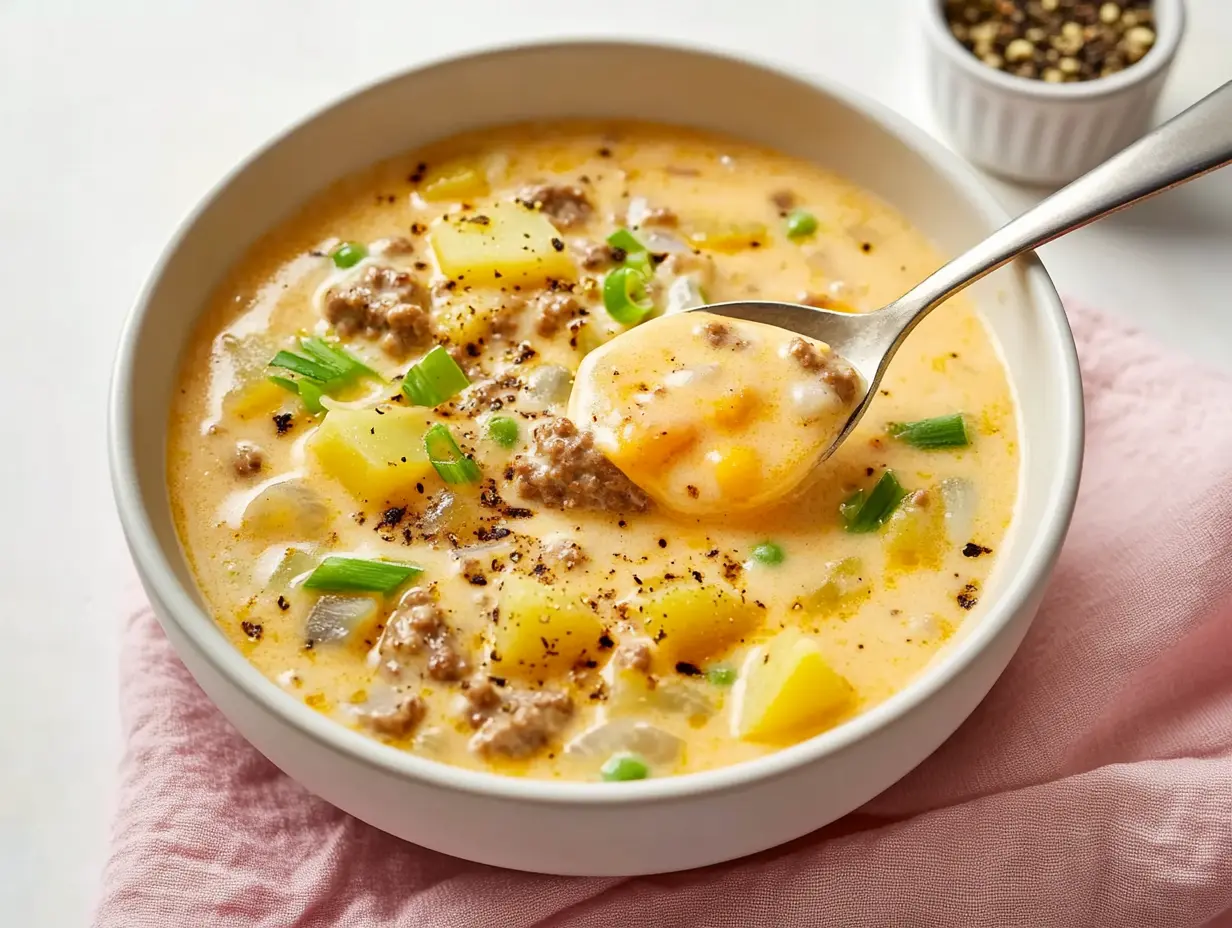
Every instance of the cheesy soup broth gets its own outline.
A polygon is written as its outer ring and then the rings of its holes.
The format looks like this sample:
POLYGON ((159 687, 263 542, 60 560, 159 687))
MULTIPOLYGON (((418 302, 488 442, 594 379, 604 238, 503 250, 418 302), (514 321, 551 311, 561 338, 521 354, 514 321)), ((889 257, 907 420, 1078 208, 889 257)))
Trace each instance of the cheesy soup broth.
POLYGON ((398 747, 452 764, 534 777, 628 779, 707 769, 764 754, 838 724, 893 694, 928 662, 975 606, 1011 517, 1017 478, 1015 418, 1004 371, 980 318, 960 299, 927 318, 899 353, 862 425, 832 458, 816 466, 827 428, 843 419, 862 387, 829 348, 770 328, 681 312, 702 303, 751 298, 798 300, 860 313, 892 300, 941 263, 922 237, 884 205, 820 168, 733 140, 649 125, 561 123, 490 130, 436 144, 338 183, 251 250, 221 287, 185 356, 170 428, 168 480, 182 543, 207 602, 236 647, 270 678, 320 712, 398 747))

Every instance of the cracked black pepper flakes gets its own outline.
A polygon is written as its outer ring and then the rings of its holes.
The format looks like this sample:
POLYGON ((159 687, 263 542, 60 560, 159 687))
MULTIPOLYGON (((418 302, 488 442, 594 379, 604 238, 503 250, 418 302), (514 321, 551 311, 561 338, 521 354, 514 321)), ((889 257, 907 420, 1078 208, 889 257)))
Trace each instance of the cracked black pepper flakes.
POLYGON ((992 549, 974 542, 969 542, 962 548, 962 553, 965 557, 972 558, 976 558, 986 554, 992 553, 992 549))
POLYGON ((245 634, 250 640, 257 641, 261 640, 263 635, 263 625, 247 621, 241 621, 241 627, 245 634))
POLYGON ((1101 3, 1088 0, 945 0, 944 14, 952 35, 983 64, 1015 76, 1057 84, 1092 80, 1117 73, 1143 59, 1157 40, 1152 0, 1121 0, 1101 3))
POLYGON ((965 610, 971 610, 978 602, 978 586, 973 582, 969 582, 964 587, 956 596, 956 600, 959 606, 965 610))

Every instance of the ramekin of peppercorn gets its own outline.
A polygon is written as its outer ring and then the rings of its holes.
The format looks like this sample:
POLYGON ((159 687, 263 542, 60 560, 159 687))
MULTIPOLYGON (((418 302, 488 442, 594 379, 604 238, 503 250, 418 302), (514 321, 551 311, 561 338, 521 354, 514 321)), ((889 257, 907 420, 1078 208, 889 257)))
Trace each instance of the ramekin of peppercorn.
POLYGON ((991 172, 1019 181, 1061 185, 1078 176, 1144 134, 1185 27, 1182 0, 918 0, 924 10, 928 89, 937 120, 960 153, 991 172))

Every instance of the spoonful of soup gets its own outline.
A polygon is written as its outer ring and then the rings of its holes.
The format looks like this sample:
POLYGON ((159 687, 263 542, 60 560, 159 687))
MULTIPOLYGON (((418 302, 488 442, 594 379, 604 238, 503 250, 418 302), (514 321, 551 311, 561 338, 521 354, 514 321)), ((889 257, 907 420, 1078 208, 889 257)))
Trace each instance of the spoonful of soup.
POLYGON ((867 410, 891 359, 918 323, 948 298, 1017 257, 1104 216, 1232 162, 1232 83, 1228 83, 1093 170, 1036 205, 881 309, 867 313, 847 313, 788 303, 755 301, 714 304, 655 319, 629 331, 588 355, 579 369, 570 401, 570 418, 593 429, 597 446, 632 480, 665 507, 686 513, 715 514, 760 508, 789 495, 845 440, 867 410))

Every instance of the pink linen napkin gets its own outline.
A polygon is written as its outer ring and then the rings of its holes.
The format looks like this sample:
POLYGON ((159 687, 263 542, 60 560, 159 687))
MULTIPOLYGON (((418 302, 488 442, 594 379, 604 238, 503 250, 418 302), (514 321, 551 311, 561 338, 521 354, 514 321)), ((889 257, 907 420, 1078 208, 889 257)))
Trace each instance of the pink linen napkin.
POLYGON ((990 695, 957 733, 910 776, 851 816, 792 844, 731 864, 662 877, 598 879, 533 876, 472 864, 412 846, 362 824, 307 793, 252 749, 212 707, 177 660, 147 607, 134 614, 125 627, 122 698, 127 744, 113 844, 95 924, 99 928, 193 926, 375 928, 390 926, 915 926, 1193 926, 1232 923, 1232 380, 1163 354, 1147 339, 1096 313, 1071 313, 1083 363, 1089 430, 1083 484, 1077 514, 1050 592, 1022 648, 990 695))

